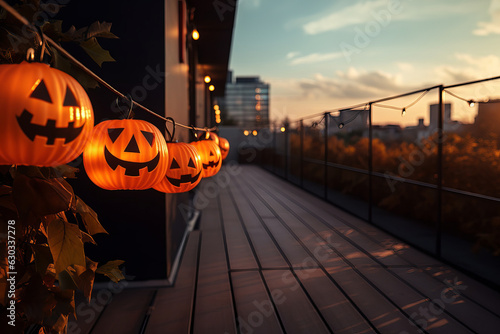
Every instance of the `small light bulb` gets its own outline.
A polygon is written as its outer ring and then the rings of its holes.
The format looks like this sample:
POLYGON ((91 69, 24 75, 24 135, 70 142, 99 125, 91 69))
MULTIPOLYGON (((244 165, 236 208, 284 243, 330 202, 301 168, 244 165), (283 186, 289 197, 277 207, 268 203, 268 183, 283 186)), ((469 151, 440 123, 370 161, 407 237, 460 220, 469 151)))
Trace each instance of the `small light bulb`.
POLYGON ((247 130, 246 130, 243 132, 245 136, 248 136, 249 135, 249 131, 247 130))
POLYGON ((281 132, 285 132, 286 131, 285 127, 281 127, 280 131, 281 129, 281 132))
POLYGON ((470 100, 468 101, 469 107, 474 107, 475 106, 475 102, 472 100, 470 100))
POLYGON ((402 110, 401 116, 404 117, 406 114, 406 110, 404 107, 402 110))
POLYGON ((214 91, 215 90, 215 86, 214 85, 210 85, 209 88, 210 91, 214 91))
POLYGON ((207 75, 207 76, 204 77, 204 82, 206 83, 210 83, 211 81, 211 77, 207 75))
POLYGON ((257 136, 258 133, 257 130, 253 130, 252 132, 253 136, 257 136))
POLYGON ((192 36, 193 40, 198 40, 200 36, 199 31, 198 33, 197 29, 194 29, 192 32, 192 36))
POLYGON ((345 126, 344 123, 340 123, 338 126, 339 129, 345 128, 343 127, 345 126))

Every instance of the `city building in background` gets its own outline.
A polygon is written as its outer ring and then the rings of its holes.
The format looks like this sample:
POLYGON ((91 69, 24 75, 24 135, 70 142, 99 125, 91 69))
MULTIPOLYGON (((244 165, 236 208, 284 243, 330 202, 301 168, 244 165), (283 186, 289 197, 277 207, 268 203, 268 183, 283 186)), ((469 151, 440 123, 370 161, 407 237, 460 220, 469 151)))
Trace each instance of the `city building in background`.
POLYGON ((222 125, 229 126, 236 126, 251 131, 269 127, 269 95, 270 85, 262 81, 259 76, 245 76, 237 77, 233 80, 232 72, 229 72, 226 87, 225 97, 217 100, 221 112, 222 125))

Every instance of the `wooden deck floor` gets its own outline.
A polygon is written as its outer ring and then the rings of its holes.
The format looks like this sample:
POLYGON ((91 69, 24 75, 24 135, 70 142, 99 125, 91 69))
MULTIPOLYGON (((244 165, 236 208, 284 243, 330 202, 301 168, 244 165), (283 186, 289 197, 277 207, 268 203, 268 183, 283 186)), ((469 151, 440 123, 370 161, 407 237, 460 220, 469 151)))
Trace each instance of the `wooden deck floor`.
POLYGON ((215 180, 206 179, 199 192, 209 201, 204 202, 199 230, 192 232, 189 238, 175 285, 171 288, 126 289, 114 295, 113 300, 89 321, 81 316, 72 333, 193 333, 197 334, 300 333, 500 333, 500 294, 366 223, 330 205, 257 167, 243 166, 239 174, 228 179, 220 178, 221 186, 215 186, 215 180))

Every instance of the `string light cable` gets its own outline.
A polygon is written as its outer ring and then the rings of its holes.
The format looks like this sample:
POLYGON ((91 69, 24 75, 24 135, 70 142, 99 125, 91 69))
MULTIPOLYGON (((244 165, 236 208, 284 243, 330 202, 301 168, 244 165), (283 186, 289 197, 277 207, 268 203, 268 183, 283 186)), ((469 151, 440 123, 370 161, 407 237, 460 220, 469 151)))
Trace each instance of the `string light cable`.
MULTIPOLYGON (((173 123, 171 117, 164 117, 160 115, 139 103, 131 99, 130 96, 122 93, 116 89, 103 79, 89 69, 53 40, 42 32, 39 28, 35 27, 23 16, 3 0, 0 0, 0 6, 15 18, 38 34, 42 43, 44 41, 61 53, 79 68, 90 76, 100 84, 118 96, 129 101, 132 107, 135 106, 152 115, 163 120, 163 121, 173 123)), ((198 131, 217 131, 217 127, 208 128, 194 127, 190 125, 186 125, 179 123, 174 123, 177 126, 188 129, 194 129, 198 131)), ((43 44, 42 48, 46 47, 43 44)))
POLYGON ((426 89, 428 90, 424 90, 420 96, 415 100, 411 103, 402 108, 390 105, 386 105, 377 103, 372 104, 375 106, 388 109, 399 110, 397 111, 401 110, 401 115, 404 117, 408 109, 412 107, 420 101, 431 89, 426 89))
POLYGON ((466 102, 470 107, 474 107, 474 106, 477 101, 476 101, 472 99, 467 99, 457 95, 448 90, 444 90, 444 92, 456 98, 466 102))
POLYGON ((367 111, 369 107, 369 106, 368 102, 367 104, 360 105, 348 108, 341 109, 336 111, 339 112, 339 117, 332 116, 330 111, 329 113, 328 111, 328 116, 330 116, 337 125, 338 129, 343 129, 346 125, 352 122, 363 112, 367 111), (341 119, 339 123, 338 118, 342 118, 343 113, 345 112, 349 112, 349 111, 353 112, 357 112, 356 113, 346 120, 341 119), (363 109, 356 109, 360 107, 363 106, 363 109))

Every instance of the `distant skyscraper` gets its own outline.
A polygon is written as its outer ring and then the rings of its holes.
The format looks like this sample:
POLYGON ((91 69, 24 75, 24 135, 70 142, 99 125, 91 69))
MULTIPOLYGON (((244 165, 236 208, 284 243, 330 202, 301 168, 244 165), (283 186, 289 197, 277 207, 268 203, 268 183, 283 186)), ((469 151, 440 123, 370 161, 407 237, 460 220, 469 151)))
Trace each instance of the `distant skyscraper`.
POLYGON ((220 106, 223 124, 229 124, 238 126, 250 130, 269 127, 269 84, 262 82, 258 76, 242 77, 237 77, 235 82, 232 78, 232 73, 229 73, 226 88, 225 98, 218 101, 220 106))
MULTIPOLYGON (((439 108, 439 104, 431 104, 430 107, 430 121, 429 128, 432 130, 437 129, 438 125, 439 108)), ((447 127, 447 126, 452 123, 451 116, 451 104, 449 103, 445 103, 444 106, 443 124, 445 131, 447 127)))

